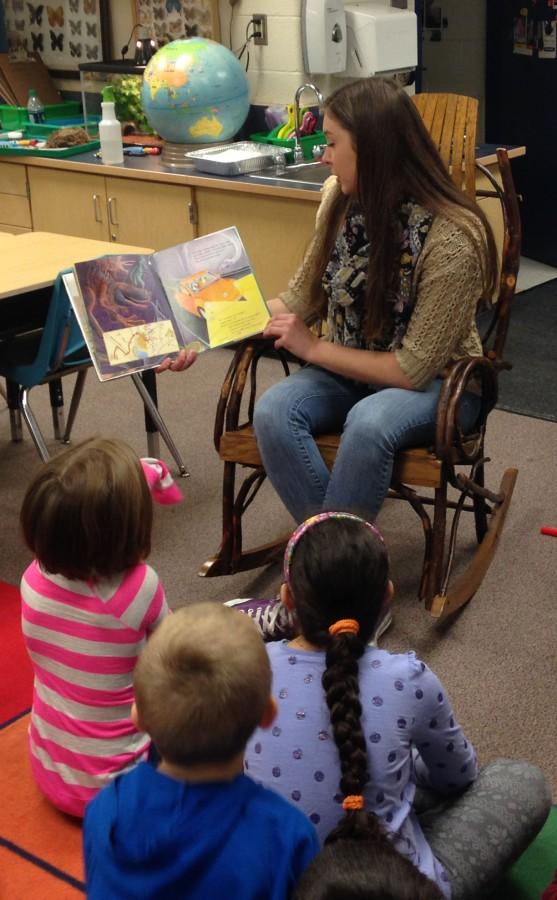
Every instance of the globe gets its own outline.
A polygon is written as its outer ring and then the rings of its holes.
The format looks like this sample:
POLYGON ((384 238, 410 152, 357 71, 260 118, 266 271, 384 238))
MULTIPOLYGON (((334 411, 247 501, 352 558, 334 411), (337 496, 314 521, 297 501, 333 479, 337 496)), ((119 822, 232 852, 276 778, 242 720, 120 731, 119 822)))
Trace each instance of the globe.
POLYGON ((236 134, 246 120, 249 109, 249 84, 243 67, 231 51, 217 42, 202 37, 172 41, 160 49, 151 59, 145 69, 142 87, 142 101, 146 117, 154 130, 167 141, 177 143, 208 143, 228 140, 236 134))

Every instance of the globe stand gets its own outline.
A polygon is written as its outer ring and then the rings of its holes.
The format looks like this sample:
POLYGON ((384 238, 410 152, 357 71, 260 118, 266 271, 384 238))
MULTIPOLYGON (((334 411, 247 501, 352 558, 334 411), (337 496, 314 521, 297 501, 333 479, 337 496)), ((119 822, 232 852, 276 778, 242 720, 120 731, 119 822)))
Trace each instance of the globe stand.
POLYGON ((164 140, 161 158, 161 163, 166 166, 183 168, 192 166, 192 161, 186 158, 186 154, 193 149, 199 149, 199 145, 195 145, 182 143, 177 143, 164 140))

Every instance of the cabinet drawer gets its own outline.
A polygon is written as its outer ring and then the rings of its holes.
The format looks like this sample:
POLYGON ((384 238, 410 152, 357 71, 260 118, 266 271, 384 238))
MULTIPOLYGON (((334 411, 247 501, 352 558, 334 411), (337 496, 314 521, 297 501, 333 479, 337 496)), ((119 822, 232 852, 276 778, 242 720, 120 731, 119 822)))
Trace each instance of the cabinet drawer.
POLYGON ((5 193, 0 195, 0 223, 7 225, 12 225, 30 229, 32 225, 28 197, 5 193))
POLYGON ((16 195, 21 195, 27 197, 27 179, 25 166, 6 163, 0 163, 0 193, 4 193, 16 195))

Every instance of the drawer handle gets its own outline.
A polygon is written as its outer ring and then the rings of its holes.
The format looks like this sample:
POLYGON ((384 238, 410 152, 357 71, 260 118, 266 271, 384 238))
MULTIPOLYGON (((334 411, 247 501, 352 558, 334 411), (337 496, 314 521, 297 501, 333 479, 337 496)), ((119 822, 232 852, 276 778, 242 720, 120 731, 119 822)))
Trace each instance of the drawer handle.
POLYGON ((93 196, 94 214, 95 221, 102 224, 102 214, 100 202, 100 195, 94 192, 93 196))
POLYGON ((116 217, 116 198, 112 197, 108 197, 108 204, 109 220, 111 225, 116 226, 119 224, 116 217))

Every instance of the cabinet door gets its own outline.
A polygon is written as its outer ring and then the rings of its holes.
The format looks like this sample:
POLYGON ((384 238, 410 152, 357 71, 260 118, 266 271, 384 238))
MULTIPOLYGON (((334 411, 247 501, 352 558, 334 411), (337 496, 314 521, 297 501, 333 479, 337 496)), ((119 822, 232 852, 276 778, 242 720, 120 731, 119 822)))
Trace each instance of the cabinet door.
POLYGON ((108 241, 107 211, 104 176, 92 175, 61 170, 34 168, 29 166, 29 179, 34 230, 51 232, 108 241))
POLYGON ((0 166, 0 231, 6 231, 16 233, 22 233, 31 229, 31 215, 28 196, 28 189, 26 171, 26 167, 17 164, 2 162, 0 166))
POLYGON ((141 246, 149 246, 159 250, 195 238, 194 226, 190 221, 192 194, 191 188, 181 185, 173 185, 142 181, 134 179, 123 179, 106 177, 106 186, 110 239, 117 242, 141 246))
POLYGON ((224 191, 216 189, 196 188, 196 200, 198 216, 198 233, 202 235, 233 225, 238 228, 263 295, 269 300, 285 289, 289 280, 296 270, 313 233, 320 194, 312 201, 266 196, 262 194, 224 191))

